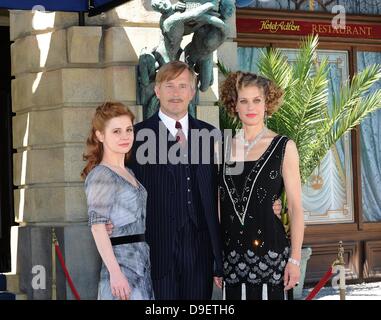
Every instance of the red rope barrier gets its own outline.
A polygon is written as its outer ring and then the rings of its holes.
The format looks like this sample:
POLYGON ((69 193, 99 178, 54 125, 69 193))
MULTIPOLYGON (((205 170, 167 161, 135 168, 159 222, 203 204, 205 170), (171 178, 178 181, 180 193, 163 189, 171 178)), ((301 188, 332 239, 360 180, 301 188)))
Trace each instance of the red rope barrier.
POLYGON ((80 298, 79 294, 76 289, 72 280, 66 267, 62 253, 57 242, 54 243, 55 247, 55 250, 58 257, 61 265, 63 269, 65 276, 68 282, 72 292, 76 299, 76 300, 80 300, 80 298))
POLYGON ((314 288, 311 292, 306 298, 305 300, 312 300, 321 289, 323 287, 333 274, 332 271, 332 267, 329 268, 329 269, 319 282, 314 288))

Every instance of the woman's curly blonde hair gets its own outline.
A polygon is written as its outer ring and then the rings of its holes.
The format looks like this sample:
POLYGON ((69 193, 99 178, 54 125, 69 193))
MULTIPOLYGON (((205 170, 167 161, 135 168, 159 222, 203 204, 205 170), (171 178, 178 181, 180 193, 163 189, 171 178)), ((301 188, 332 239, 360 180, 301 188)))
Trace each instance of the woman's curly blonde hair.
POLYGON ((262 89, 265 97, 265 103, 267 110, 267 115, 271 116, 275 112, 277 111, 282 102, 284 91, 272 81, 266 78, 253 73, 237 71, 229 74, 222 84, 220 89, 221 93, 220 98, 228 113, 233 116, 237 116, 236 107, 238 95, 238 91, 245 87, 251 86, 255 86, 262 89))

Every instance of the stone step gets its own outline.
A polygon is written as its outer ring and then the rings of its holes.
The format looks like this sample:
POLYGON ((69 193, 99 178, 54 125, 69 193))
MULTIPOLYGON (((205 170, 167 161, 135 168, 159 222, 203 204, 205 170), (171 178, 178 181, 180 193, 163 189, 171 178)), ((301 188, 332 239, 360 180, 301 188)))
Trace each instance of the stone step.
POLYGON ((16 300, 28 300, 27 295, 28 294, 21 293, 17 293, 16 296, 16 300))
POLYGON ((0 276, 4 276, 2 277, 5 278, 5 282, 6 286, 5 289, 0 289, 0 291, 4 291, 4 297, 9 297, 9 295, 13 295, 15 299, 10 299, 13 300, 27 300, 27 296, 24 292, 20 292, 20 279, 19 274, 11 273, 4 273, 6 274, 1 274, 0 276))
POLYGON ((14 274, 8 273, 10 274, 5 274, 6 280, 6 285, 7 283, 6 289, 7 291, 12 292, 18 293, 20 290, 20 285, 19 276, 18 274, 14 274))
POLYGON ((6 276, 2 274, 0 274, 0 292, 3 291, 5 291, 6 290, 7 286, 6 276))
POLYGON ((22 293, 18 293, 16 294, 11 292, 5 291, 1 291, 0 294, 0 300, 28 300, 27 297, 27 295, 22 293))

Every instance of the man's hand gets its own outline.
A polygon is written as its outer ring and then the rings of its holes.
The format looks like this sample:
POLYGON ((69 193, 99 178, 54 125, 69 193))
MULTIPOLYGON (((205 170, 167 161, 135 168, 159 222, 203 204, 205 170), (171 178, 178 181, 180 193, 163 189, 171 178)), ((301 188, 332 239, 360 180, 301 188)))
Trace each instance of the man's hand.
POLYGON ((112 234, 114 226, 113 225, 111 222, 111 221, 107 223, 106 222, 106 226, 105 224, 107 233, 109 236, 112 234))
POLYGON ((213 277, 215 285, 220 289, 222 289, 222 277, 213 277))
POLYGON ((282 206, 281 201, 282 200, 278 199, 273 203, 273 210, 275 215, 280 219, 281 219, 281 214, 282 206))

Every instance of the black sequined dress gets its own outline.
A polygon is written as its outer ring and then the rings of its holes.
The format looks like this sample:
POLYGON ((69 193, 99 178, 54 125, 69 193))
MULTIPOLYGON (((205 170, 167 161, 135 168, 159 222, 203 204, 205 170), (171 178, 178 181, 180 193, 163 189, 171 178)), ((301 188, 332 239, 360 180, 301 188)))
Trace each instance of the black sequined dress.
POLYGON ((224 278, 226 289, 235 287, 241 289, 242 284, 260 293, 256 296, 262 297, 264 283, 267 291, 266 298, 271 298, 271 292, 274 297, 283 297, 283 274, 290 251, 290 244, 281 221, 274 213, 272 208, 274 201, 280 197, 284 187, 282 175, 282 166, 286 144, 289 138, 279 135, 274 137, 268 148, 257 161, 233 162, 225 161, 220 179, 221 220, 224 249, 224 278), (241 174, 235 174, 241 170, 241 174))

